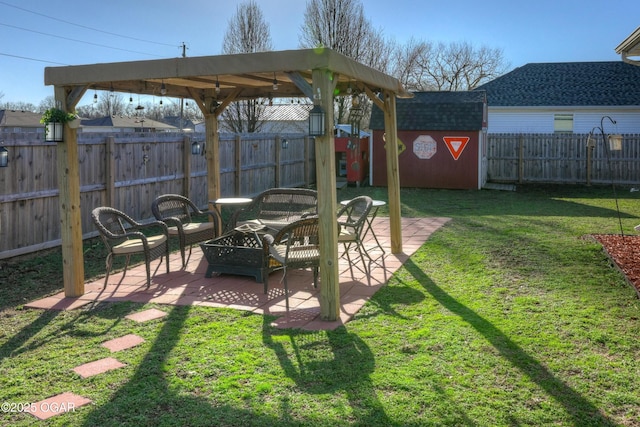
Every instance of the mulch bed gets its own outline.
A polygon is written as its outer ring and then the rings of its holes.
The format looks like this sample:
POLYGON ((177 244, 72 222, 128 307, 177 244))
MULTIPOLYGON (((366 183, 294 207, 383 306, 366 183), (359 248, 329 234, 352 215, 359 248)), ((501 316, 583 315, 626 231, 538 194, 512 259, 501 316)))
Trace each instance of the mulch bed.
POLYGON ((609 256, 614 264, 625 276, 630 285, 634 287, 640 298, 640 235, 617 235, 595 234, 591 236, 602 245, 604 250, 609 256))

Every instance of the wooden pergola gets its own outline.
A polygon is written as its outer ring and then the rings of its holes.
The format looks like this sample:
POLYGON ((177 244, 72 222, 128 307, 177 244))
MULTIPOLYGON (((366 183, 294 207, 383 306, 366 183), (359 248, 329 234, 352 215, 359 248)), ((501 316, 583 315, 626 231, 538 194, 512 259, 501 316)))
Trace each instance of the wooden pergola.
MULTIPOLYGON (((333 130, 334 118, 334 96, 347 94, 349 90, 363 92, 384 112, 385 121, 391 253, 402 253, 396 110, 396 97, 410 97, 398 80, 329 49, 305 49, 241 54, 96 64, 45 68, 45 85, 54 85, 55 101, 66 111, 72 112, 87 90, 102 90, 192 99, 204 114, 206 128, 208 200, 220 198, 220 165, 219 161, 218 116, 232 101, 272 97, 307 97, 326 112, 324 137, 316 137, 316 167, 320 231, 322 284, 320 293, 321 318, 330 321, 339 319, 340 299, 338 276, 338 231, 335 216, 337 209, 335 154, 333 130)), ((63 142, 57 145, 57 167, 65 297, 77 297, 84 294, 84 263, 83 256, 77 131, 65 125, 63 142)))

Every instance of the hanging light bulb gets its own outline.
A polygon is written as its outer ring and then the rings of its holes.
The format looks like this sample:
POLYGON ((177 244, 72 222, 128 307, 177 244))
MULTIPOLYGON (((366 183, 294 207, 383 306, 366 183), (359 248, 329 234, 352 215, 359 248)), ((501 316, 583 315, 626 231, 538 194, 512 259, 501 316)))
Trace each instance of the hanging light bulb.
POLYGON ((93 102, 96 103, 98 102, 98 97, 97 92, 94 92, 93 102))
POLYGON ((278 90, 278 82, 276 78, 275 71, 274 73, 273 85, 273 89, 274 91, 278 90))
POLYGON ((164 96, 165 94, 166 96, 167 90, 164 82, 162 79, 162 82, 160 90, 160 94, 164 96))
POLYGON ((220 93, 220 84, 218 78, 218 76, 216 76, 216 80, 215 89, 216 94, 220 93))

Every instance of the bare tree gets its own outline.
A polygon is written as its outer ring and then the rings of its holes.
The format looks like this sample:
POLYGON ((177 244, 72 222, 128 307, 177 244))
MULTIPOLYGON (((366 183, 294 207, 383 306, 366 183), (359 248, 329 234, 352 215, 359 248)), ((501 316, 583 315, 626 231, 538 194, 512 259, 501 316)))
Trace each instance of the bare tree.
POLYGON ((99 96, 95 98, 92 105, 87 106, 80 111, 77 112, 84 117, 100 117, 118 115, 127 115, 127 106, 122 95, 116 92, 101 92, 99 96))
POLYGON ((406 44, 397 46, 393 54, 393 65, 392 74, 399 79, 402 84, 407 90, 418 91, 422 91, 433 90, 434 88, 428 81, 425 68, 423 66, 425 59, 431 56, 432 45, 427 42, 421 41, 411 38, 406 44))
POLYGON ((411 39, 407 44, 398 48, 395 53, 394 58, 395 65, 393 73, 403 84, 407 89, 415 91, 440 90, 449 91, 472 90, 481 84, 504 73, 508 65, 505 63, 503 53, 501 49, 482 46, 478 48, 467 42, 440 43, 436 44, 429 42, 411 39))
POLYGON ((12 110, 17 111, 22 111, 37 112, 38 110, 34 104, 27 102, 18 101, 20 102, 9 102, 3 103, 5 104, 0 103, 0 109, 12 110))
POLYGON ((272 50, 272 45, 269 27, 266 23, 262 11, 254 0, 250 0, 238 5, 236 13, 230 20, 223 41, 223 52, 228 54, 241 53, 248 53, 266 51, 272 50))
MULTIPOLYGON (((237 7, 236 13, 230 20, 223 41, 223 53, 230 54, 259 52, 272 50, 272 45, 269 27, 266 23, 261 10, 254 0, 248 0, 237 7)), ((221 129, 235 133, 258 132, 264 123, 261 119, 263 115, 265 101, 257 99, 237 101, 228 106, 222 114, 221 129)))
MULTIPOLYGON (((365 16, 361 0, 310 0, 307 4, 304 17, 304 21, 299 38, 299 43, 302 48, 326 47, 334 50, 360 62, 384 72, 388 71, 393 45, 385 39, 381 30, 376 31, 369 20, 365 16)), ((346 123, 348 115, 348 111, 351 101, 349 97, 337 97, 336 102, 337 106, 336 117, 339 123, 346 123)), ((366 114, 370 107, 365 97, 355 94, 360 97, 360 106, 364 109, 366 114)))

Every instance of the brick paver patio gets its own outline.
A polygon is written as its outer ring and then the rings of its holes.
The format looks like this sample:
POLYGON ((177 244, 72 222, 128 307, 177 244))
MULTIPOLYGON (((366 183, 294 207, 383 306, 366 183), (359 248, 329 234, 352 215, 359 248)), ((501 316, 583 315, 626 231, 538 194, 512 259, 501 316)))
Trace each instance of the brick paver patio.
MULTIPOLYGON (((267 313, 278 316, 274 323, 276 327, 287 328, 291 327, 312 330, 330 330, 347 323, 375 292, 387 283, 392 274, 428 239, 430 235, 446 223, 449 218, 402 218, 403 254, 391 254, 389 247, 389 219, 378 217, 373 220, 373 229, 384 250, 384 255, 369 234, 364 245, 375 261, 369 265, 369 274, 364 273, 360 260, 353 266, 348 265, 346 257, 341 257, 339 263, 340 301, 340 318, 332 322, 320 320, 319 289, 314 289, 311 270, 288 270, 290 311, 286 312, 281 270, 270 274, 268 294, 263 294, 263 285, 250 276, 219 275, 205 279, 207 263, 199 247, 195 247, 186 269, 181 268, 180 253, 173 253, 170 257, 170 273, 166 275, 164 265, 155 272, 150 289, 146 288, 145 266, 141 265, 129 269, 124 279, 121 272, 111 274, 107 287, 103 288, 104 278, 85 284, 85 294, 77 298, 65 298, 64 292, 25 304, 27 308, 70 310, 101 301, 129 301, 175 305, 197 305, 213 307, 226 307, 260 313, 267 313)), ((160 261, 154 261, 151 268, 155 270, 160 261)), ((151 315, 159 315, 156 309, 151 315)))

